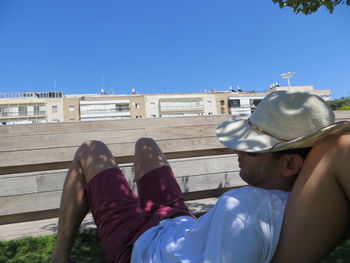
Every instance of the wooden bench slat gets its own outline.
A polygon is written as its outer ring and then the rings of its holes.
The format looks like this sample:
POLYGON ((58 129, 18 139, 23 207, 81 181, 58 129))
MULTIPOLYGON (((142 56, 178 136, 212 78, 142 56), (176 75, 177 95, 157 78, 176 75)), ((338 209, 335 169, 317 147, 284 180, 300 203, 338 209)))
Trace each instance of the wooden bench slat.
MULTIPOLYGON (((68 147, 62 147, 42 149, 38 149, 4 152, 0 152, 0 174, 13 173, 17 172, 32 171, 56 169, 68 168, 70 162, 73 158, 77 147, 73 146, 68 147)), ((217 141, 216 137, 189 138, 179 139, 159 140, 158 142, 164 153, 166 153, 168 158, 179 158, 193 156, 215 154, 221 154, 216 151, 220 151, 225 148, 217 141), (208 150, 207 154, 204 152, 208 150)), ((119 163, 131 162, 134 152, 135 142, 130 143, 117 143, 107 144, 114 155, 116 156, 119 163)), ((233 151, 227 150, 223 150, 222 153, 227 153, 233 151)))
POLYGON ((5 126, 0 126, 0 132, 3 137, 9 136, 10 137, 16 137, 24 135, 35 135, 56 134, 61 133, 68 134, 84 132, 88 131, 93 132, 129 129, 137 129, 149 127, 171 127, 182 126, 197 125, 218 124, 225 120, 226 120, 232 117, 223 115, 221 116, 211 116, 191 117, 169 118, 134 119, 124 120, 95 121, 81 122, 48 123, 44 124, 24 125, 17 125, 13 126, 9 125, 5 126))

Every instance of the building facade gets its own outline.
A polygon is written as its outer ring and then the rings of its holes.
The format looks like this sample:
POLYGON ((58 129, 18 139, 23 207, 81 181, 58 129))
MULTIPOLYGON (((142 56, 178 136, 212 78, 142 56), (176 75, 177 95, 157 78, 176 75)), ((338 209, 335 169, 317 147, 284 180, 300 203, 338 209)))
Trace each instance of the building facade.
POLYGON ((60 122, 64 121, 63 108, 64 96, 62 92, 23 92, 19 93, 0 93, 0 125, 17 124, 30 124, 52 122, 60 122))
POLYGON ((63 92, 33 92, 11 93, 0 93, 0 125, 45 123, 52 122, 63 122, 108 120, 173 117, 190 116, 227 115, 232 115, 238 118, 248 118, 260 101, 269 93, 278 90, 286 90, 310 92, 319 96, 328 102, 331 98, 331 94, 330 90, 314 90, 312 86, 294 86, 292 87, 274 87, 262 93, 234 91, 233 90, 223 91, 212 91, 201 93, 154 94, 131 94, 127 95, 105 94, 84 94, 64 95, 63 92))

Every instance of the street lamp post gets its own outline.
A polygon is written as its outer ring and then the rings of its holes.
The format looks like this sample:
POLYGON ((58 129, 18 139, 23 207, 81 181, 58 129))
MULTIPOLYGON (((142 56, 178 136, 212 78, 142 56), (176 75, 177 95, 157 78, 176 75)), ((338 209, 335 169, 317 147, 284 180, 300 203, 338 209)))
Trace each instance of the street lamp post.
POLYGON ((294 76, 295 74, 295 72, 286 72, 288 73, 284 73, 280 74, 280 77, 284 79, 287 79, 288 83, 288 89, 290 89, 290 78, 294 76))

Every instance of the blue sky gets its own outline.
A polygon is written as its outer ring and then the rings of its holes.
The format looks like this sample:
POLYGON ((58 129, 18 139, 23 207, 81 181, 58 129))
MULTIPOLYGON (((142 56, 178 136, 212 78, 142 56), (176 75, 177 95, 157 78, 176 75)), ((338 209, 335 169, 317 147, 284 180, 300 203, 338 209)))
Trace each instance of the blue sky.
POLYGON ((0 0, 0 92, 42 91, 57 90, 67 94, 88 93, 96 93, 103 87, 118 94, 128 94, 133 87, 141 94, 157 93, 200 92, 211 89, 224 90, 231 86, 238 86, 245 91, 262 91, 267 89, 271 83, 277 82, 281 85, 287 85, 287 81, 279 77, 280 73, 292 71, 297 73, 291 80, 292 85, 313 85, 315 89, 331 89, 334 98, 350 95, 350 7, 344 5, 338 6, 332 15, 323 8, 313 15, 294 14, 290 9, 281 9, 270 0, 233 1, 229 0, 83 0, 0 0))

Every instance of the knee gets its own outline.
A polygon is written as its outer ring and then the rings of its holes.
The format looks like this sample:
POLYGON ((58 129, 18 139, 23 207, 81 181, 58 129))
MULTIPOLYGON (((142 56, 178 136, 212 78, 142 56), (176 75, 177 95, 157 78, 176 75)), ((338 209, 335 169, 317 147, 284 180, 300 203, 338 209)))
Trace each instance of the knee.
POLYGON ((88 140, 81 144, 77 151, 77 152, 82 153, 89 153, 97 150, 97 149, 106 147, 106 146, 102 141, 96 140, 88 140))
POLYGON ((94 140, 90 140, 84 142, 78 149, 74 158, 74 161, 77 162, 82 170, 86 180, 87 181, 91 180, 94 176, 100 172, 109 168, 117 167, 117 163, 113 156, 113 155, 106 145, 102 141, 94 140))
POLYGON ((147 137, 143 137, 143 138, 138 139, 135 145, 135 152, 143 151, 152 147, 153 146, 157 146, 157 143, 151 138, 147 137))
POLYGON ((102 141, 94 140, 88 140, 81 144, 75 154, 74 159, 80 162, 99 153, 106 149, 107 149, 107 147, 102 141))

